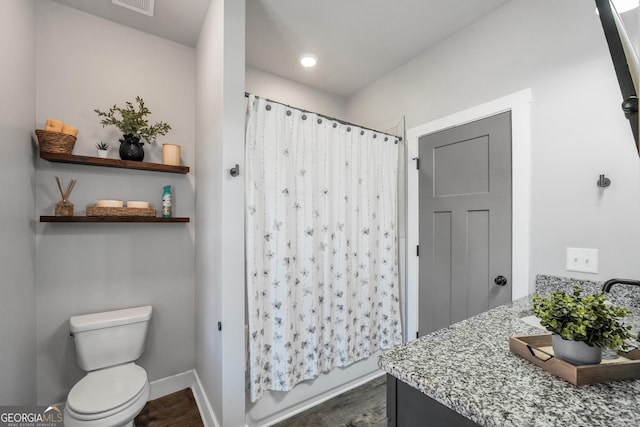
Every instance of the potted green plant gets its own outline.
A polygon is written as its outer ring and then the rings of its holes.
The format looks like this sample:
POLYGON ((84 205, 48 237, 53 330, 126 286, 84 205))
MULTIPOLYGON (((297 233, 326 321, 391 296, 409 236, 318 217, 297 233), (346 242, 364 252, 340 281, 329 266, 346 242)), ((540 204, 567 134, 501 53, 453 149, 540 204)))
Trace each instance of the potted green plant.
POLYGON ((112 125, 117 127, 123 133, 123 138, 119 140, 121 143, 119 152, 120 156, 123 160, 133 160, 142 161, 144 157, 144 153, 143 146, 144 142, 152 143, 158 135, 166 135, 171 128, 167 123, 161 121, 151 125, 148 121, 146 117, 151 114, 150 110, 145 106, 144 101, 139 95, 135 100, 137 107, 131 101, 126 101, 124 107, 113 106, 108 111, 94 110, 102 119, 100 122, 103 126, 112 125))
POLYGON ((101 141, 95 145, 97 152, 99 158, 107 158, 108 156, 108 151, 110 147, 108 143, 105 143, 101 141))
POLYGON ((555 355, 574 364, 600 364, 603 348, 612 348, 617 349, 624 348, 624 341, 632 337, 630 332, 631 326, 626 326, 619 320, 632 312, 624 307, 615 306, 608 302, 604 293, 594 295, 590 294, 582 295, 581 289, 575 286, 572 294, 557 291, 553 291, 546 297, 537 294, 533 296, 533 311, 540 320, 541 325, 552 333, 552 343, 555 355))

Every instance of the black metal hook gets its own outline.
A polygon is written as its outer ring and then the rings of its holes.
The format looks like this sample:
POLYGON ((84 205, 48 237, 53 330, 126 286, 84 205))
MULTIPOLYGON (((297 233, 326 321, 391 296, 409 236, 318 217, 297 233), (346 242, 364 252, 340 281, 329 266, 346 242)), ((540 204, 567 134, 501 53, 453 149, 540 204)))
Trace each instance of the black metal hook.
POLYGON ((597 182, 597 186, 603 188, 610 186, 611 182, 612 181, 603 174, 600 174, 597 182))
POLYGON ((238 176, 240 172, 239 170, 239 166, 237 163, 234 167, 229 170, 229 172, 232 177, 236 177, 238 176))

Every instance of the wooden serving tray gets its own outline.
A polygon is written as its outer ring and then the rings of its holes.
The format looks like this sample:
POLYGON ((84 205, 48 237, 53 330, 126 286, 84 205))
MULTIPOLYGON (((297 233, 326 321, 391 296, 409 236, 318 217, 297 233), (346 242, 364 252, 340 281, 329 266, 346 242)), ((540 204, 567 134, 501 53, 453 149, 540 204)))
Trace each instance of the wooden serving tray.
POLYGON ((640 349, 635 349, 628 352, 619 351, 620 358, 612 360, 603 360, 600 364, 584 365, 574 365, 553 355, 551 334, 536 335, 513 337, 509 337, 509 350, 551 373, 577 386, 599 383, 640 378, 640 349))
POLYGON ((152 217, 156 216, 156 208, 137 208, 115 207, 98 207, 94 205, 88 205, 86 209, 86 216, 90 217, 99 216, 137 216, 152 217))

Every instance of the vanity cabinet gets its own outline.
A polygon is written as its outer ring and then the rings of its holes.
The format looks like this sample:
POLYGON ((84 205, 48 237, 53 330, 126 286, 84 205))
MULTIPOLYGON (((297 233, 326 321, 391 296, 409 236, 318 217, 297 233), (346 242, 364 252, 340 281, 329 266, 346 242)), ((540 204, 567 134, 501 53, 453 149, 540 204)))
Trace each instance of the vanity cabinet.
POLYGON ((477 424, 393 376, 387 373, 387 418, 389 427, 413 427, 418 426, 431 427, 429 426, 438 427, 442 426, 453 427, 477 427, 477 424))

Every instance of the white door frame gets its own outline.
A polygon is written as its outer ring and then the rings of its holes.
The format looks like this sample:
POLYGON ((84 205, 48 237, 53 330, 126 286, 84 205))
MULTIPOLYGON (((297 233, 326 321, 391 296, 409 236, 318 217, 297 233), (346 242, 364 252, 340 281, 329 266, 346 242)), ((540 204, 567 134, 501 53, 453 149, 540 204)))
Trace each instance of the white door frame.
POLYGON ((506 111, 511 111, 512 125, 512 301, 529 294, 530 204, 530 192, 531 170, 530 147, 531 138, 530 125, 530 104, 532 100, 531 89, 526 89, 477 106, 407 130, 407 155, 409 160, 407 166, 407 264, 406 281, 407 285, 406 342, 415 339, 418 329, 418 312, 419 264, 415 249, 418 244, 419 228, 419 214, 418 209, 419 199, 418 184, 419 174, 412 159, 418 157, 418 141, 421 136, 474 121, 506 111))

